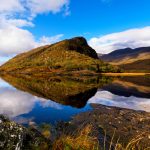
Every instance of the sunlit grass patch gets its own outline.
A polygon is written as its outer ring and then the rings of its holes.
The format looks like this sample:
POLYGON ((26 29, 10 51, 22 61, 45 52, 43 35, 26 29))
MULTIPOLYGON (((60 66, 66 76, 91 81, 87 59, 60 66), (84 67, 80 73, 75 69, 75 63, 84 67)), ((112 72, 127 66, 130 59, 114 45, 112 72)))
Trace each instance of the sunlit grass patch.
POLYGON ((84 129, 80 129, 76 132, 78 133, 74 133, 71 135, 63 135, 58 139, 54 142, 53 149, 54 150, 97 150, 99 149, 99 145, 97 137, 96 137, 93 135, 91 135, 92 130, 93 130, 95 129, 91 126, 93 125, 88 125, 83 128, 84 129))

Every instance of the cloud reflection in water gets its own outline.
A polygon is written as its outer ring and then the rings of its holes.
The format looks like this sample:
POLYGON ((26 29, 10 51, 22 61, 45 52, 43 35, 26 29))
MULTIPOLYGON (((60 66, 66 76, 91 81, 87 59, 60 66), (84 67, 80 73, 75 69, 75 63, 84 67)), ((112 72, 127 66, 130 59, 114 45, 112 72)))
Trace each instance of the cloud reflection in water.
POLYGON ((95 96, 91 98, 88 102, 89 103, 104 104, 102 105, 114 106, 123 108, 127 108, 137 110, 141 110, 145 111, 150 112, 150 99, 146 98, 140 98, 132 96, 128 97, 115 95, 110 92, 106 91, 98 91, 95 96))
MULTIPOLYGON (((14 117, 24 114, 26 114, 30 112, 34 107, 37 103, 43 108, 45 108, 49 107, 57 109, 61 109, 61 106, 53 101, 47 100, 33 96, 24 92, 19 91, 13 88, 7 87, 3 86, 5 87, 0 87, 0 114, 4 114, 11 118, 14 117)), ((0 85, 2 85, 1 83, 0 85)))

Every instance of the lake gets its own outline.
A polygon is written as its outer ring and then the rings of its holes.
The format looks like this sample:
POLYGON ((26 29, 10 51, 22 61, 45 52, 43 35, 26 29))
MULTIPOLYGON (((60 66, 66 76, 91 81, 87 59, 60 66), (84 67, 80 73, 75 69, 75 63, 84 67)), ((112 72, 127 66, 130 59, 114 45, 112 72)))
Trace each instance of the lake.
POLYGON ((86 112, 92 109, 91 104, 100 104, 108 106, 114 106, 122 108, 127 108, 135 110, 139 110, 143 111, 150 112, 150 78, 145 76, 141 77, 104 77, 106 76, 98 77, 58 77, 48 77, 46 76, 36 77, 17 75, 5 75, 0 78, 0 114, 6 115, 12 120, 18 123, 22 124, 26 126, 34 124, 37 125, 44 123, 54 124, 60 121, 69 121, 74 116, 82 112, 86 112))

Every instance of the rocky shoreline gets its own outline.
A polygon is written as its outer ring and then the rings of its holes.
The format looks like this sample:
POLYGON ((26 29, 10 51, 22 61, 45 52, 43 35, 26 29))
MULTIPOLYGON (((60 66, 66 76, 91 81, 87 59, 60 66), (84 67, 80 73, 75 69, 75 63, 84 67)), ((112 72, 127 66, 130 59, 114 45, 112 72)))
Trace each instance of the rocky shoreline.
MULTIPOLYGON (((142 111, 136 111, 128 109, 114 107, 110 107, 102 105, 92 104, 93 110, 79 114, 79 115, 74 116, 70 122, 60 122, 54 127, 48 128, 47 124, 45 129, 40 130, 36 127, 30 127, 26 128, 9 120, 5 117, 1 115, 0 118, 0 149, 18 150, 27 149, 38 149, 43 150, 58 149, 53 147, 53 146, 58 140, 62 147, 69 144, 64 142, 68 137, 76 139, 77 136, 82 133, 86 134, 87 126, 93 127, 88 132, 88 136, 92 137, 93 141, 98 140, 99 145, 98 149, 102 148, 107 150, 108 148, 114 149, 119 146, 117 150, 121 150, 125 148, 128 150, 135 148, 143 149, 150 147, 150 113, 142 111)), ((70 148, 74 148, 71 145, 70 148)))

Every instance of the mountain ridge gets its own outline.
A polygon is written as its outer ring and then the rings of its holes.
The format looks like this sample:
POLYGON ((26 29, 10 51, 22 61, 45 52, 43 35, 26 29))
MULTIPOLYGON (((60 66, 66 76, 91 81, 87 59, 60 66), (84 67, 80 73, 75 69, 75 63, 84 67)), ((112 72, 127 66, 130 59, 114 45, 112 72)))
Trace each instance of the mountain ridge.
POLYGON ((138 47, 140 48, 131 49, 133 48, 128 48, 116 50, 108 54, 103 55, 99 57, 101 59, 105 62, 109 63, 113 65, 115 65, 127 71, 132 72, 130 71, 136 72, 140 71, 141 72, 146 72, 150 70, 150 47, 138 47))

